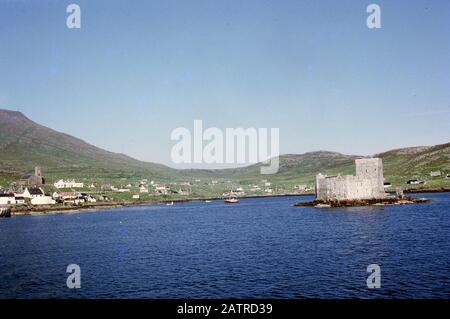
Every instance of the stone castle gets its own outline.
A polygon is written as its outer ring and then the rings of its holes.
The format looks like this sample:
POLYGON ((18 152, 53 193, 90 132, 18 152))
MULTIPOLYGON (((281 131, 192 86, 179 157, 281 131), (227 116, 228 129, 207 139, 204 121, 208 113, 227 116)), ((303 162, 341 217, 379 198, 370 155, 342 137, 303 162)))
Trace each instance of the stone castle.
POLYGON ((319 173, 316 177, 316 200, 327 201, 358 200, 375 199, 380 199, 385 197, 384 187, 383 166, 381 158, 364 158, 364 159, 355 159, 356 171, 356 175, 332 176, 323 175, 319 173))

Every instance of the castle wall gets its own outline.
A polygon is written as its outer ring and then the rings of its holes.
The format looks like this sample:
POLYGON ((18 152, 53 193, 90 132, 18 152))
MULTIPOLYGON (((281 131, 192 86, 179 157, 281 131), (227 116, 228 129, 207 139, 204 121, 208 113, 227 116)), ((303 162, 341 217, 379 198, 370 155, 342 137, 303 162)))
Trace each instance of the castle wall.
POLYGON ((377 159, 361 159, 355 161, 356 167, 356 176, 350 175, 330 177, 319 174, 316 177, 316 199, 325 201, 334 200, 349 200, 368 199, 381 198, 385 196, 384 189, 384 183, 382 162, 381 159, 375 158, 377 159))

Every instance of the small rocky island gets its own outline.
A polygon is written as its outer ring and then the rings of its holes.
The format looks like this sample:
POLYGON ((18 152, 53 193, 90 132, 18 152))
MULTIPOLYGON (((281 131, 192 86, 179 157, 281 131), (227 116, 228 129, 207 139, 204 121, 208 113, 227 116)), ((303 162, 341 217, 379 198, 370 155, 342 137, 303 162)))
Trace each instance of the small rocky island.
POLYGON ((341 207, 346 207, 369 206, 382 206, 401 205, 408 204, 425 203, 431 201, 428 199, 422 198, 404 197, 387 197, 383 199, 373 199, 349 200, 333 201, 329 201, 315 200, 311 202, 301 202, 294 204, 294 206, 313 207, 318 208, 341 207))
POLYGON ((397 191, 397 196, 387 196, 384 190, 383 166, 381 158, 364 158, 355 160, 356 171, 356 175, 334 176, 327 176, 319 173, 316 177, 315 190, 316 188, 316 199, 311 202, 299 202, 293 206, 301 206, 322 208, 329 207, 344 207, 367 206, 380 206, 410 204, 429 202, 429 199, 419 198, 405 197, 401 191, 397 191))

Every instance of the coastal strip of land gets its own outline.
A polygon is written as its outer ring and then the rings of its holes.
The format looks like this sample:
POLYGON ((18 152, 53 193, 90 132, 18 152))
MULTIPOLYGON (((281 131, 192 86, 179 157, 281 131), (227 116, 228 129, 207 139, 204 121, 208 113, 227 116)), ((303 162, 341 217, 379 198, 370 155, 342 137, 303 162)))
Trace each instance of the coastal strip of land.
MULTIPOLYGON (((11 216, 36 215, 68 213, 83 212, 94 211, 109 210, 122 207, 144 206, 153 205, 158 205, 170 203, 195 202, 203 202, 209 200, 223 200, 223 197, 200 197, 196 198, 169 199, 154 201, 156 200, 142 201, 120 202, 91 203, 79 205, 64 206, 46 205, 34 206, 30 205, 26 206, 15 206, 11 207, 11 216)), ((257 195, 245 196, 240 198, 257 198, 280 197, 309 196, 313 194, 294 194, 289 193, 287 194, 257 195)))
MULTIPOLYGON (((124 207, 155 205, 162 205, 173 202, 175 203, 190 202, 201 202, 209 200, 223 200, 223 197, 200 197, 196 198, 183 198, 158 200, 123 202, 90 203, 77 206, 57 206, 53 205, 31 206, 11 206, 11 216, 27 216, 53 214, 73 213, 90 212, 108 210, 124 207)), ((314 193, 287 193, 283 194, 253 195, 240 197, 243 198, 261 198, 284 197, 313 196, 314 193)), ((416 189, 405 190, 405 193, 435 193, 450 192, 450 188, 437 188, 439 189, 414 190, 416 189)), ((303 203, 299 203, 295 206, 311 206, 311 204, 303 203)))

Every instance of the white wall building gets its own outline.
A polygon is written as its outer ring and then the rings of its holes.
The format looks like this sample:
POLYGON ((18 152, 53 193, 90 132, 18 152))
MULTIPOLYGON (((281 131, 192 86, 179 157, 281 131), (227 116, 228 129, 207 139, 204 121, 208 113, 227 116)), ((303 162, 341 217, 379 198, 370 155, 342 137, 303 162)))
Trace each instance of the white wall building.
POLYGON ((54 187, 59 188, 57 189, 66 188, 82 188, 84 187, 84 183, 80 183, 75 181, 76 180, 67 180, 65 181, 61 179, 61 180, 58 181, 54 183, 54 187))
POLYGON ((140 189, 140 193, 148 193, 149 191, 145 186, 141 186, 140 189))
POLYGON ((0 194, 0 205, 12 205, 16 204, 16 202, 14 194, 0 194))
POLYGON ((49 196, 42 196, 40 197, 36 197, 31 199, 31 204, 34 205, 52 205, 56 203, 54 199, 53 201, 53 198, 49 196))
POLYGON ((441 172, 439 171, 431 171, 430 174, 431 177, 436 177, 441 176, 441 172))
POLYGON ((33 188, 26 188, 23 194, 21 194, 24 198, 28 198, 29 199, 41 197, 45 196, 44 192, 45 191, 41 188, 31 187, 33 188))

